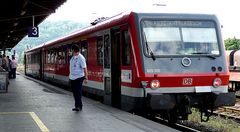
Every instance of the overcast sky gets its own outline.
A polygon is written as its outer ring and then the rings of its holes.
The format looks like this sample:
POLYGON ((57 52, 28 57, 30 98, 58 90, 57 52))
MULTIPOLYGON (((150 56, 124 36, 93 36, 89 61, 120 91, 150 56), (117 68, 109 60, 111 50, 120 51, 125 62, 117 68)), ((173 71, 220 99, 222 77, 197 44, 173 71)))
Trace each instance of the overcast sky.
POLYGON ((222 31, 223 37, 224 39, 229 38, 234 38, 232 37, 240 38, 240 14, 239 16, 240 9, 238 0, 67 0, 67 2, 63 4, 60 8, 58 8, 54 14, 50 16, 47 20, 52 21, 67 20, 71 20, 80 22, 89 23, 99 17, 108 17, 112 16, 121 12, 132 10, 149 11, 159 12, 166 11, 176 12, 193 13, 199 13, 216 14, 220 21, 223 26, 222 31), (160 4, 167 6, 155 6, 160 4))

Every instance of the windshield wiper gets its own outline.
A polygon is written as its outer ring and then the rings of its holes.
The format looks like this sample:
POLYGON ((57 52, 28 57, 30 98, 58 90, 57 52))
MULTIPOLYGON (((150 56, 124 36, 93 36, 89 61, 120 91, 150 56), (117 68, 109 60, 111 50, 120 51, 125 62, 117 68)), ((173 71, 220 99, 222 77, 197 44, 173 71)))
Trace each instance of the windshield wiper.
POLYGON ((212 55, 208 55, 210 54, 206 52, 195 52, 190 54, 202 54, 200 55, 205 54, 206 54, 206 56, 212 59, 216 59, 216 57, 212 55))
POLYGON ((155 62, 156 58, 148 44, 147 41, 146 37, 145 32, 143 32, 145 41, 146 49, 147 47, 147 52, 151 54, 150 55, 155 62))

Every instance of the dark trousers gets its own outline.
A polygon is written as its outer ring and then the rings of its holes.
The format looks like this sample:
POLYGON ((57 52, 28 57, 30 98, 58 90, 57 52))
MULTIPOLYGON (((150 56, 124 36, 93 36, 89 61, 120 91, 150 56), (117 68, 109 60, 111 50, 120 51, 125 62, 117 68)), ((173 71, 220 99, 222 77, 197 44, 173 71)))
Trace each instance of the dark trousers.
POLYGON ((11 71, 11 76, 12 78, 16 78, 16 68, 12 68, 11 71))
POLYGON ((82 98, 81 100, 82 96, 82 86, 84 78, 84 77, 80 78, 74 80, 70 80, 71 86, 72 89, 75 102, 75 107, 82 108, 82 98))

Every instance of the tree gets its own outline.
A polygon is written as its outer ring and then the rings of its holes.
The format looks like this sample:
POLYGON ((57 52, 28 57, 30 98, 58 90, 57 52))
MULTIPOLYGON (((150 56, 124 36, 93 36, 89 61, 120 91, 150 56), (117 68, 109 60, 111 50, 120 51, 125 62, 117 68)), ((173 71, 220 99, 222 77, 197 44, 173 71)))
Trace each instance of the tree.
POLYGON ((224 41, 226 50, 239 50, 240 48, 240 39, 236 39, 235 37, 233 38, 229 38, 225 40, 224 41))

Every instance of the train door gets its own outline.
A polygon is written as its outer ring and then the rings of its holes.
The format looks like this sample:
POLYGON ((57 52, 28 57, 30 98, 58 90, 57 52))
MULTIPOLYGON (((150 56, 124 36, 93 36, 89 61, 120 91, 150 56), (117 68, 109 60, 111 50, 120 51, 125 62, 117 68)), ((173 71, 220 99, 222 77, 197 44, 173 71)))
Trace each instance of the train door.
POLYGON ((120 78, 121 74, 120 63, 120 32, 119 30, 115 30, 113 31, 112 32, 112 37, 111 54, 111 77, 112 99, 112 104, 114 107, 121 108, 121 95, 120 78))
POLYGON ((116 107, 120 108, 121 100, 120 78, 121 73, 120 68, 120 32, 116 30, 110 32, 110 30, 108 33, 104 34, 104 103, 116 107))
POLYGON ((104 67, 103 65, 104 69, 103 72, 104 72, 103 76, 104 86, 104 103, 108 105, 112 105, 111 87, 111 44, 110 31, 108 31, 108 32, 104 34, 103 38, 104 44, 104 51, 103 55, 104 59, 104 67))

